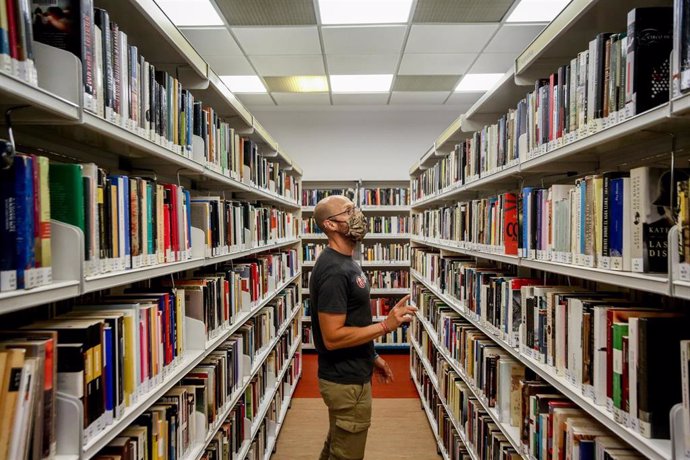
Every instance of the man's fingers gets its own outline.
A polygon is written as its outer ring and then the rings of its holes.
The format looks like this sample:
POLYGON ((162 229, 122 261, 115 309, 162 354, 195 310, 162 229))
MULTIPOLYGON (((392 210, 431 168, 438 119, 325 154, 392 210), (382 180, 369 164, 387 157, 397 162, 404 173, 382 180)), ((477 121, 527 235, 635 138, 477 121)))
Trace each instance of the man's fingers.
POLYGON ((411 297, 410 294, 407 294, 397 302, 396 306, 400 306, 405 305, 410 298, 411 297))
POLYGON ((418 308, 413 306, 407 305, 405 308, 405 312, 407 313, 414 314, 417 310, 418 312, 418 308))

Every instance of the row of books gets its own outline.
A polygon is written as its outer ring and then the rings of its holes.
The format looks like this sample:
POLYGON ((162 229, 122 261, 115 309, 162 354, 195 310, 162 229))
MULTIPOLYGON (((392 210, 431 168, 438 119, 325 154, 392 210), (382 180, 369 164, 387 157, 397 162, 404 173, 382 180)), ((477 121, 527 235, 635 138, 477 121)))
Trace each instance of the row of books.
POLYGON ((354 188, 343 188, 321 189, 308 189, 302 188, 302 206, 315 206, 320 201, 328 196, 339 195, 345 196, 351 200, 355 200, 356 193, 354 188))
POLYGON ((292 214, 272 207, 224 200, 218 197, 192 197, 189 190, 175 184, 158 183, 155 179, 108 173, 94 164, 73 164, 49 162, 45 156, 18 155, 9 169, 0 172, 0 213, 3 217, 0 233, 3 245, 0 251, 0 291, 37 287, 52 281, 50 219, 77 226, 85 233, 85 274, 89 276, 166 263, 188 260, 192 257, 191 244, 192 226, 204 231, 208 257, 269 244, 273 242, 297 237, 298 221, 292 214))
POLYGON ((30 3, 19 0, 7 0, 0 12, 0 72, 11 75, 37 86, 38 78, 34 62, 33 47, 34 34, 32 24, 32 9, 30 3))
POLYGON ((326 249, 326 245, 321 243, 303 243, 303 261, 307 262, 314 262, 322 252, 326 249))
MULTIPOLYGON (((300 359, 298 352, 290 364, 283 379, 279 382, 274 396, 269 406, 268 410, 248 448, 246 458, 250 460, 262 460, 266 457, 270 440, 275 440, 277 434, 279 417, 284 406, 290 404, 290 397, 299 377, 300 359)), ((202 456, 202 460, 232 459, 232 435, 221 429, 202 456)), ((245 443, 249 432, 249 426, 245 430, 245 443)), ((249 421, 245 417, 246 423, 249 421)))
MULTIPOLYGON (((465 405, 460 408, 462 411, 457 416, 448 404, 449 395, 440 392, 438 378, 435 374, 428 374, 416 350, 411 353, 411 370, 419 386, 420 396, 429 407, 439 437, 447 453, 448 459, 486 459, 517 460, 523 457, 513 448, 508 440, 479 405, 476 399, 464 401, 465 405)), ((432 348, 428 350, 436 363, 436 354, 432 348)))
POLYGON ((675 184, 671 183, 671 171, 665 168, 642 166, 627 172, 613 172, 587 176, 568 184, 556 184, 546 188, 524 187, 519 194, 509 193, 424 211, 412 217, 413 227, 417 235, 460 243, 468 248, 476 248, 536 260, 557 262, 612 270, 651 273, 666 273, 668 269, 668 231, 678 220, 687 233, 681 236, 680 251, 685 262, 686 247, 690 248, 688 233, 690 222, 687 204, 688 171, 683 169, 673 171, 675 184), (676 207, 671 206, 671 190, 677 190, 676 207))
POLYGON ((410 275, 408 270, 380 270, 367 270, 366 275, 368 279, 370 287, 375 289, 380 288, 389 289, 408 288, 410 285, 410 275))
POLYGON ((208 257, 217 256, 278 242, 298 238, 299 219, 289 211, 284 211, 274 207, 257 205, 245 202, 224 199, 219 196, 200 196, 191 198, 191 225, 202 230, 205 236, 205 249, 208 257))
POLYGON ((409 233, 410 227, 409 216, 365 216, 365 223, 368 227, 368 233, 401 234, 409 233))
POLYGON ((94 7, 91 1, 81 2, 66 0, 59 2, 36 0, 29 3, 12 0, 0 13, 0 60, 0 65, 7 71, 7 64, 19 71, 19 75, 26 72, 23 67, 30 68, 32 51, 31 36, 38 42, 71 52, 81 61, 85 107, 100 117, 188 158, 200 159, 194 156, 193 138, 198 137, 201 141, 203 162, 211 168, 227 176, 248 184, 252 184, 292 200, 298 199, 299 182, 276 162, 260 156, 259 147, 253 140, 241 136, 210 107, 203 104, 172 75, 157 68, 140 54, 136 44, 118 24, 111 20, 107 10, 94 7))
POLYGON ((567 64, 560 67, 546 78, 537 80, 532 91, 496 123, 485 127, 457 146, 453 153, 412 181, 412 195, 418 200, 456 184, 465 184, 509 166, 586 136, 664 103, 669 100, 670 59, 673 48, 674 19, 672 7, 649 7, 630 10, 627 15, 627 30, 598 33, 589 43, 588 49, 581 52, 567 64), (652 33, 656 40, 645 40, 652 33))
POLYGON ((407 187, 392 187, 388 188, 376 187, 370 188, 364 187, 359 189, 359 206, 402 206, 409 205, 409 191, 407 187))
POLYGON ((412 215, 411 224, 414 234, 422 237, 448 241, 465 244, 469 247, 480 247, 487 246, 500 248, 506 254, 518 254, 518 210, 516 206, 516 193, 505 193, 496 196, 464 202, 458 202, 435 209, 429 209, 412 215))
POLYGON ((478 335, 469 330, 461 337, 469 348, 466 353, 476 377, 461 377, 454 369, 464 370, 463 363, 452 358, 457 366, 451 366, 445 355, 431 346, 423 348, 421 357, 413 356, 413 364, 418 379, 425 380, 426 371, 420 361, 424 359, 429 362, 433 375, 433 380, 429 382, 432 391, 436 391, 434 381, 438 386, 438 403, 451 421, 456 423, 462 431, 466 446, 478 459, 499 458, 515 459, 523 456, 536 459, 559 458, 645 458, 616 437, 549 385, 531 375, 528 369, 492 348, 478 335), (495 418, 500 423, 517 429, 518 439, 512 440, 518 444, 518 452, 496 423, 495 418), (486 407, 495 412, 493 417, 487 412, 486 407))
POLYGON ((312 322, 303 322, 301 328, 302 345, 312 345, 313 347, 314 342, 314 338, 312 328, 312 322))
MULTIPOLYGON (((286 266, 287 253, 263 255, 246 263, 240 262, 224 270, 220 268, 212 273, 199 273, 192 279, 161 280, 157 287, 144 289, 132 288, 103 297, 92 303, 75 305, 72 310, 50 320, 36 322, 14 332, 0 334, 0 340, 31 341, 35 348, 31 353, 51 354, 56 366, 50 386, 46 377, 46 389, 55 388, 80 400, 84 408, 84 443, 125 415, 128 408, 135 404, 141 396, 159 384, 182 360, 186 350, 204 348, 205 339, 194 335, 195 344, 188 344, 191 322, 198 321, 205 332, 207 341, 234 323, 239 312, 249 312, 251 307, 295 273, 286 266)), ((249 350, 261 345, 298 304, 297 287, 290 286, 272 300, 268 308, 240 328, 246 332, 249 350)), ((22 433, 32 434, 31 429, 18 432, 8 426, 3 432, 0 426, 0 436, 18 436, 22 433)), ((54 398, 46 402, 46 411, 55 406, 54 398)), ((54 445, 54 430, 48 427, 43 430, 52 436, 54 445)), ((37 408, 44 404, 43 400, 36 399, 37 408)), ((45 424, 55 423, 51 418, 45 424)))
MULTIPOLYGON (((31 155, 16 155, 12 167, 0 170, 0 240, 2 244, 0 248, 0 292, 32 288, 51 283, 52 277, 51 226, 50 220, 58 215, 61 208, 59 203, 57 209, 51 210, 51 199, 52 195, 60 196, 57 190, 51 195, 51 167, 46 157, 31 155)), ((58 181, 59 176, 53 180, 58 181)))
MULTIPOLYGON (((456 301, 466 316, 479 324, 505 346, 519 350, 521 354, 577 388, 591 404, 606 407, 616 421, 648 438, 669 438, 669 412, 672 406, 681 400, 680 353, 680 342, 688 338, 688 318, 683 312, 631 300, 623 293, 573 286, 561 286, 538 279, 522 278, 498 268, 480 267, 466 258, 441 258, 438 265, 432 260, 439 255, 429 251, 425 277, 443 293, 456 301)), ((425 270, 424 266, 415 265, 415 269, 425 270)))
POLYGON ((269 343, 253 342, 245 327, 222 344, 161 398, 95 456, 104 460, 116 455, 123 459, 136 458, 164 459, 185 457, 199 444, 203 443, 211 430, 217 430, 206 450, 206 454, 220 455, 214 458, 231 458, 239 453, 244 444, 249 441, 252 422, 258 415, 259 406, 269 387, 276 384, 277 377, 285 366, 291 365, 289 353, 293 338, 289 330, 282 336, 256 373, 251 373, 251 361, 257 358, 257 352, 269 343), (231 410, 229 405, 236 400, 231 410), (222 417, 229 408, 227 417, 222 417))
POLYGON ((410 253, 410 243, 376 243, 369 245, 364 245, 362 249, 362 257, 364 261, 376 262, 385 261, 398 262, 409 261, 410 253))
MULTIPOLYGON (((672 172, 664 168, 644 166, 632 169, 629 173, 618 172, 587 176, 571 184, 557 184, 546 189, 527 187, 521 191, 522 211, 520 255, 529 259, 557 261, 607 269, 640 272, 664 273, 668 272, 668 231, 677 221, 671 201, 671 190, 687 188, 688 170, 678 169, 672 172)), ((684 195, 679 195, 676 202, 680 206, 685 199, 684 195)))

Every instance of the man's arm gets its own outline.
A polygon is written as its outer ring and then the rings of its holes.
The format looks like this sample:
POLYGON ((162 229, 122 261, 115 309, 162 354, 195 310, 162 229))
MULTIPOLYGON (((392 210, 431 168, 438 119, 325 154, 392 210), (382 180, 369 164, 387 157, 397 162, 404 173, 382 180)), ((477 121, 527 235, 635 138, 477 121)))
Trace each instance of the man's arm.
POLYGON ((345 327, 346 314, 325 313, 319 312, 319 323, 325 347, 329 350, 334 350, 344 348, 353 347, 367 343, 385 334, 383 327, 379 324, 374 324, 363 327, 345 327))
POLYGON ((392 331, 398 328, 401 324, 410 322, 414 313, 418 309, 406 304, 409 295, 402 298, 390 312, 387 318, 383 321, 383 325, 378 323, 363 327, 355 327, 345 326, 346 314, 318 312, 319 323, 325 347, 329 350, 334 350, 344 348, 353 347, 367 343, 392 331))

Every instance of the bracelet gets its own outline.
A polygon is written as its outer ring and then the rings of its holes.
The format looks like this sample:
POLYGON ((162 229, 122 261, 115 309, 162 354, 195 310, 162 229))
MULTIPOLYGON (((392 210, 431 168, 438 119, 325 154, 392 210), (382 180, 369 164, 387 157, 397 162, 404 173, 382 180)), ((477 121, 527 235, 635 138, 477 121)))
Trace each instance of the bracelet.
POLYGON ((386 334, 390 333, 390 330, 385 323, 385 321, 381 321, 379 324, 381 325, 384 332, 384 334, 386 334))

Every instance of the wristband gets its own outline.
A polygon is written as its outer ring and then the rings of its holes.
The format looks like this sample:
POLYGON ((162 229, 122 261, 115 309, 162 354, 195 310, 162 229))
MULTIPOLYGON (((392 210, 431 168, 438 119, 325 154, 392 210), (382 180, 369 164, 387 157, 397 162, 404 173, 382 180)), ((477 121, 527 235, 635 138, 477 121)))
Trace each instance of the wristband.
POLYGON ((385 323, 385 321, 382 321, 379 323, 384 331, 385 335, 386 334, 390 333, 390 330, 385 323))

